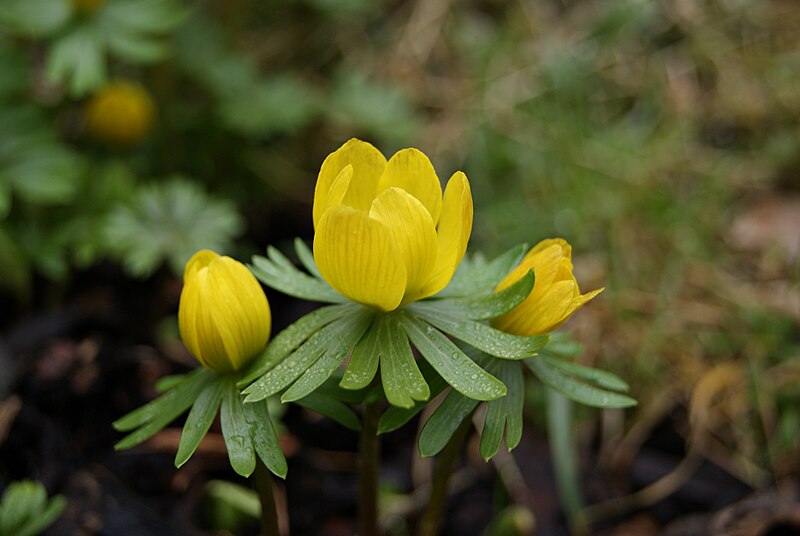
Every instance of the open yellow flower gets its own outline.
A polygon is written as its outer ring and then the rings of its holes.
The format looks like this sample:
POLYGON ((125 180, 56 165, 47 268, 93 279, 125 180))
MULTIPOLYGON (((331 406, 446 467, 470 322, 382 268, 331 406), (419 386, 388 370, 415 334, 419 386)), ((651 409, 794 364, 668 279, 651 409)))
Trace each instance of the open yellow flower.
POLYGON ((529 296, 516 308, 493 321, 494 327, 509 333, 526 336, 545 334, 555 329, 564 322, 579 308, 604 290, 603 288, 582 294, 572 272, 571 247, 565 240, 557 238, 543 240, 530 250, 517 267, 509 273, 497 287, 497 291, 502 290, 516 282, 532 269, 535 276, 535 284, 529 296))
POLYGON ((352 138, 325 159, 320 170, 314 196, 313 219, 315 227, 314 256, 320 273, 333 288, 353 301, 391 311, 403 304, 434 295, 448 284, 463 256, 471 233, 473 210, 469 182, 463 172, 455 172, 449 180, 443 196, 440 182, 430 161, 421 151, 411 148, 398 151, 389 161, 371 144, 352 138))
POLYGON ((180 299, 179 312, 179 327, 181 336, 187 348, 202 365, 211 370, 219 372, 229 372, 241 369, 263 350, 269 338, 271 325, 271 314, 267 299, 258 281, 243 264, 226 256, 221 256, 210 250, 201 250, 194 255, 186 265, 184 273, 184 285, 180 299))
POLYGON ((140 84, 122 80, 118 80, 110 83, 99 90, 88 102, 85 113, 87 131, 96 139, 108 145, 121 148, 129 147, 138 143, 151 131, 155 118, 155 106, 148 92, 140 84))

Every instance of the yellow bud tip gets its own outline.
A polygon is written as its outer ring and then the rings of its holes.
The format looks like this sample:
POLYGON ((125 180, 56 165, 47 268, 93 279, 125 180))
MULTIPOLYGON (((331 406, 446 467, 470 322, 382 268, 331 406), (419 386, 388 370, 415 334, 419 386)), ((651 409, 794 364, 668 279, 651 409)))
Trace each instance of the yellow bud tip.
POLYGON ((141 85, 127 81, 116 81, 108 84, 91 97, 85 108, 85 123, 87 131, 92 137, 109 146, 117 148, 129 148, 142 141, 151 130, 155 120, 155 106, 149 94, 141 85))
POLYGON ((570 244, 561 238, 542 240, 529 251, 517 267, 512 270, 497 287, 497 291, 503 290, 517 281, 530 271, 534 270, 535 280, 534 286, 528 297, 513 310, 493 320, 493 326, 503 331, 517 335, 528 336, 545 334, 555 329, 565 322, 575 311, 603 291, 604 288, 581 294, 573 273, 570 244))
POLYGON ((211 250, 200 250, 186 264, 184 272, 184 286, 181 294, 178 317, 180 333, 186 347, 203 366, 217 372, 230 372, 239 370, 251 362, 265 347, 269 339, 271 324, 271 313, 267 299, 258 281, 243 264, 227 256, 221 256, 211 250))

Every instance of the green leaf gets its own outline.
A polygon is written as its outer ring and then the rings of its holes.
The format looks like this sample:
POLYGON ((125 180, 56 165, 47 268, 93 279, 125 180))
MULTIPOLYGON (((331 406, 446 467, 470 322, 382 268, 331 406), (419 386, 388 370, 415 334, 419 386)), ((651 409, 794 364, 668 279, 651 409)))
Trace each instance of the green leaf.
POLYGON ((560 392, 571 399, 589 406, 605 408, 621 408, 635 406, 637 401, 627 396, 603 390, 577 381, 559 371, 540 358, 536 357, 524 361, 530 370, 546 385, 560 392))
POLYGON ((104 53, 105 53, 103 40, 92 26, 84 25, 75 28, 70 32, 56 40, 51 49, 47 60, 46 71, 50 81, 64 84, 72 97, 81 97, 105 83, 107 77, 104 53))
POLYGON ((156 380, 154 387, 156 391, 160 393, 164 393, 171 390, 181 383, 186 379, 187 374, 178 374, 174 375, 170 375, 164 376, 156 380))
POLYGON ((269 410, 267 401, 251 404, 244 404, 244 410, 249 423, 252 442, 256 452, 264 464, 272 473, 285 480, 288 470, 287 462, 281 448, 269 410))
POLYGON ((524 381, 520 364, 499 360, 494 360, 492 371, 497 373, 498 378, 507 386, 508 392, 507 396, 487 403, 487 409, 480 441, 480 452, 483 459, 487 461, 493 457, 499 449, 505 432, 507 448, 509 452, 518 445, 522 435, 523 425, 524 381))
POLYGON ((2 502, 0 506, 0 525, 4 530, 3 534, 13 534, 20 529, 37 510, 43 506, 46 500, 46 492, 42 484, 27 480, 12 483, 3 495, 2 502))
POLYGON ((123 262, 128 272, 139 277, 147 277, 166 260, 175 274, 182 274, 184 265, 197 250, 206 249, 222 252, 228 250, 234 237, 241 231, 244 225, 243 220, 231 202, 214 198, 195 183, 179 177, 173 177, 164 182, 141 186, 130 201, 118 204, 111 209, 105 223, 103 243, 112 255, 123 262))
POLYGON ((340 322, 336 333, 325 352, 315 363, 308 368, 292 386, 281 397, 281 402, 289 402, 297 400, 306 396, 323 384, 340 366, 345 358, 353 349, 362 337, 373 320, 373 313, 363 307, 354 314, 340 322))
POLYGON ((318 269, 312 252, 303 240, 297 237, 294 241, 295 250, 300 261, 310 274, 319 279, 323 279, 318 269))
MULTIPOLYGON (((427 399, 426 401, 417 401, 411 408, 403 408, 395 406, 391 406, 384 412, 379 421, 378 432, 379 435, 397 430, 408 422, 424 408, 428 403, 427 399)), ((427 361, 422 360, 418 362, 419 368, 429 387, 430 391, 430 399, 434 398, 440 394, 448 385, 446 381, 439 375, 427 361)))
POLYGON ((288 295, 305 300, 334 303, 345 301, 344 297, 331 288, 326 282, 301 272, 276 249, 270 248, 268 252, 268 257, 254 256, 250 268, 256 277, 268 286, 288 295))
POLYGON ((140 33, 124 32, 114 32, 106 34, 108 49, 118 57, 132 63, 153 63, 167 58, 169 54, 169 47, 162 41, 140 33))
POLYGON ((502 280, 520 261, 528 249, 527 244, 520 244, 510 249, 487 264, 481 257, 464 258, 447 287, 437 294, 437 297, 458 297, 471 296, 488 292, 494 289, 502 280))
POLYGON ((426 401, 430 396, 430 389, 419 369, 412 353, 407 336, 400 325, 396 315, 386 315, 381 318, 379 339, 381 348, 380 357, 381 378, 385 395, 390 404, 406 408, 414 407, 415 401, 426 401))
POLYGON ((62 514, 67 505, 67 501, 63 496, 59 495, 51 498, 45 509, 36 513, 36 515, 25 524, 20 530, 14 534, 17 536, 36 536, 40 534, 57 520, 62 514))
POLYGON ((249 425, 246 412, 234 380, 226 377, 220 411, 220 420, 223 437, 228 452, 229 462, 236 473, 247 478, 255 469, 256 463, 254 447, 251 438, 249 425))
POLYGON ((318 309, 304 316, 286 328, 273 338, 260 356, 254 362, 238 383, 239 388, 245 387, 274 367, 316 332, 326 325, 338 319, 343 317, 357 309, 357 304, 346 304, 326 306, 318 309))
POLYGON ((525 300, 529 295, 534 285, 534 276, 533 271, 529 271, 526 275, 510 286, 498 292, 474 297, 447 299, 439 301, 426 302, 424 306, 432 308, 440 309, 444 312, 453 316, 464 317, 475 320, 479 320, 495 318, 509 312, 525 300))
POLYGON ((175 459, 175 466, 179 468, 192 456, 201 441, 208 431, 218 412, 226 383, 225 379, 221 377, 215 377, 216 381, 205 388, 194 402, 184 425, 175 459))
POLYGON ((330 349, 341 346, 340 334, 345 332, 354 318, 361 318, 363 308, 348 308, 346 314, 337 320, 326 325, 314 333, 296 350, 263 375, 242 392, 247 395, 246 402, 254 402, 276 394, 288 386, 304 373, 330 349))
POLYGON ((189 406, 210 381, 213 373, 203 368, 198 368, 185 375, 185 380, 164 395, 146 404, 115 421, 112 425, 117 431, 129 431, 159 417, 172 406, 178 406, 188 403, 185 407, 189 406))
POLYGON ((294 402, 301 406, 327 417, 351 430, 358 431, 362 428, 358 416, 347 405, 332 397, 322 393, 318 390, 294 402))
POLYGON ((419 443, 420 454, 424 457, 435 456, 444 448, 464 420, 470 416, 480 401, 465 397, 455 391, 451 391, 440 405, 425 423, 420 434, 419 443))
POLYGON ((539 357, 549 365, 554 368, 565 374, 574 376, 586 380, 599 386, 608 389, 625 392, 629 391, 629 385, 623 380, 610 372, 566 361, 545 355, 539 357))
POLYGON ((376 317, 364 336, 354 348, 348 365, 339 385, 345 389, 357 390, 365 388, 371 383, 378 369, 381 346, 381 335, 380 328, 382 324, 380 317, 376 317))
POLYGON ((412 342, 422 355, 433 367, 452 387, 466 396, 479 400, 491 400, 506 395, 506 388, 498 379, 492 376, 482 369, 442 333, 411 314, 402 311, 401 324, 412 342))
POLYGON ((25 37, 34 37, 48 35, 62 27, 67 21, 71 13, 69 2, 62 0, 4 0, 0 15, 0 24, 25 37))
POLYGON ((408 308, 420 315, 427 322, 456 338, 488 354, 505 359, 521 359, 535 355, 537 351, 544 347, 549 339, 548 335, 534 336, 519 336, 506 333, 479 322, 449 316, 425 303, 416 303, 408 308))
POLYGON ((552 333, 550 342, 547 344, 546 348, 543 349, 542 354, 553 355, 560 357, 572 357, 583 352, 583 347, 580 343, 572 339, 568 333, 552 333))

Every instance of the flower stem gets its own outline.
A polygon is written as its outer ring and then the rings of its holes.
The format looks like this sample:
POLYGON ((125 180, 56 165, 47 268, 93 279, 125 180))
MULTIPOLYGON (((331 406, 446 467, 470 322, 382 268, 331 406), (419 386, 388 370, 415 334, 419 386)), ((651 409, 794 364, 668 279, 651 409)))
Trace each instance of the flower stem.
POLYGON ((426 508, 420 521, 418 536, 436 536, 440 530, 447 502, 449 480, 459 456, 462 447, 466 439, 472 423, 471 417, 466 417, 436 459, 432 480, 431 493, 426 508))
POLYGON ((379 402, 370 402, 365 405, 359 448, 358 469, 358 536, 379 536, 377 499, 378 495, 380 448, 380 442, 377 434, 380 411, 379 402))
POLYGON ((273 480, 271 474, 261 460, 257 456, 257 461, 255 471, 253 475, 253 485, 259 497, 262 511, 261 518, 261 536, 280 536, 277 511, 274 495, 273 486, 273 480))

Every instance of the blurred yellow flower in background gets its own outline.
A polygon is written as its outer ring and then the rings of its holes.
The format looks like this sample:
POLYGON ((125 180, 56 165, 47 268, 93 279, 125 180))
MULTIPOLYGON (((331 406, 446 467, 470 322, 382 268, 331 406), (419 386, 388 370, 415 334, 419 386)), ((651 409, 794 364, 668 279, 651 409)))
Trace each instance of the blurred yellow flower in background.
POLYGON ((473 212, 470 185, 463 172, 452 174, 443 196, 441 185, 431 162, 421 151, 412 148, 400 150, 387 162, 383 154, 370 144, 356 139, 351 139, 325 159, 320 170, 314 196, 313 219, 315 228, 314 255, 320 273, 333 288, 353 301, 391 311, 401 305, 433 295, 448 284, 463 256, 471 233, 473 212))
POLYGON ((184 283, 178 313, 180 334, 187 348, 204 367, 217 372, 227 372, 240 370, 262 351, 269 339, 271 326, 271 314, 267 299, 260 285, 250 271, 241 263, 226 256, 221 256, 210 250, 201 250, 194 255, 185 266, 184 283))
POLYGON ((494 327, 509 333, 526 336, 545 334, 560 326, 579 308, 604 290, 603 288, 582 294, 572 272, 571 247, 565 240, 557 238, 543 240, 530 250, 517 267, 509 273, 495 290, 500 291, 516 282, 531 270, 534 271, 535 283, 530 295, 516 308, 493 321, 494 327))
POLYGON ((155 106, 148 92, 139 84, 127 81, 114 81, 105 86, 92 96, 85 109, 86 128, 94 138, 111 146, 122 148, 126 148, 134 145, 141 141, 150 131, 153 125, 155 117, 155 106))

